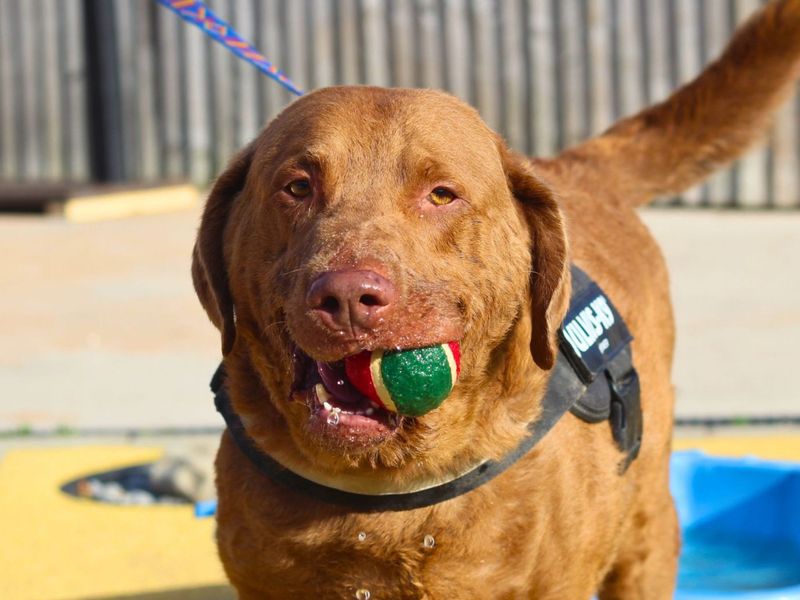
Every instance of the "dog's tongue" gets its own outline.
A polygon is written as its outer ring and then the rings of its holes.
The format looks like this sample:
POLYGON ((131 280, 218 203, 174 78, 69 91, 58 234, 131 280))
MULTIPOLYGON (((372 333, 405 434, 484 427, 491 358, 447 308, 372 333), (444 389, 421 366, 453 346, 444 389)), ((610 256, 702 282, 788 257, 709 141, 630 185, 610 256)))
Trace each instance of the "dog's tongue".
POLYGON ((335 397, 338 401, 345 403, 359 403, 363 401, 363 395, 354 388, 347 378, 343 361, 338 361, 333 363, 321 362, 317 361, 316 365, 323 384, 329 393, 335 397))

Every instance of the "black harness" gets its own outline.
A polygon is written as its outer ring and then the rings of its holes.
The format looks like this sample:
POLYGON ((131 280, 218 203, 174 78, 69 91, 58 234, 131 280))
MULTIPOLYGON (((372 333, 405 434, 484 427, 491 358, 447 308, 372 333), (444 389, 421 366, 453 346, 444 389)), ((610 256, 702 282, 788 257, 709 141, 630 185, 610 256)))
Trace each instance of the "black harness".
POLYGON ((225 420, 229 432, 238 447, 259 470, 278 483, 322 501, 346 506, 359 511, 401 511, 429 506, 464 494, 489 481, 510 467, 536 445, 567 411, 589 423, 610 422, 613 438, 624 455, 617 469, 622 475, 639 453, 642 436, 642 417, 638 376, 633 366, 630 344, 632 337, 620 315, 598 285, 574 264, 571 269, 573 286, 569 310, 559 330, 559 355, 542 402, 542 411, 539 418, 528 425, 529 433, 513 451, 498 461, 487 460, 472 470, 451 481, 413 492, 373 495, 344 491, 311 481, 293 472, 257 447, 246 431, 239 417, 233 410, 224 384, 225 376, 223 365, 219 366, 211 382, 216 407, 225 420))

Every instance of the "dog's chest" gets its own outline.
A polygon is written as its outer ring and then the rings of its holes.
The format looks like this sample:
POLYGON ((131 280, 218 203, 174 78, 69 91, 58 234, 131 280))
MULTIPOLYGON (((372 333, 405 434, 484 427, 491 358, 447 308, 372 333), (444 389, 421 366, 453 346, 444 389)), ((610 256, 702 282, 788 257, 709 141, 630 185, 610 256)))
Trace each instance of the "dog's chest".
MULTIPOLYGON (((436 519, 427 511, 370 514, 334 513, 323 515, 316 511, 267 512, 263 503, 245 519, 228 520, 223 509, 220 514, 218 540, 225 565, 236 565, 243 583, 257 586, 266 594, 277 587, 284 591, 283 597, 347 598, 374 598, 424 599, 442 598, 519 597, 529 588, 533 570, 544 564, 548 557, 536 552, 531 529, 522 529, 495 514, 493 519, 436 519)), ((237 574, 228 572, 233 580, 237 574)))
MULTIPOLYGON (((318 522, 303 529, 279 527, 261 527, 259 533, 227 523, 221 523, 218 533, 220 548, 226 563, 236 565, 236 571, 240 572, 242 583, 257 588, 268 596, 270 590, 281 588, 284 597, 347 598, 424 598, 424 575, 429 557, 426 548, 405 547, 385 534, 377 534, 354 530, 341 524, 337 533, 335 523, 318 522)), ((233 580, 237 579, 236 574, 231 573, 233 580)))

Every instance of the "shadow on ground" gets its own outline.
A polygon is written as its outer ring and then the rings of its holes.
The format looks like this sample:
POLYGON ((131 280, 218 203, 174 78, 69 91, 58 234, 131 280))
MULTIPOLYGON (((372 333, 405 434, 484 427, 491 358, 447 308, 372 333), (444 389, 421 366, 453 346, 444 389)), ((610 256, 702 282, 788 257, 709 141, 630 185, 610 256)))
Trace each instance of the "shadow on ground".
POLYGON ((234 590, 230 586, 224 585, 212 586, 190 588, 181 588, 163 591, 148 592, 122 595, 82 598, 79 600, 236 600, 236 596, 234 590))

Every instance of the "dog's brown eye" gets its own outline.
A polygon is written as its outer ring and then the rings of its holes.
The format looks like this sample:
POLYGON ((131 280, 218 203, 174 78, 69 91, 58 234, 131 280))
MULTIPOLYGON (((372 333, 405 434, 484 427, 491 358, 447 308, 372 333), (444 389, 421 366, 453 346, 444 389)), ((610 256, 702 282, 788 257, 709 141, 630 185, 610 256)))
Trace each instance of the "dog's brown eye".
POLYGON ((434 188, 429 195, 429 199, 431 203, 437 206, 445 205, 451 203, 456 197, 454 193, 447 189, 442 187, 434 188))
POLYGON ((299 179, 289 183, 286 189, 288 193, 297 198, 304 198, 310 195, 311 189, 310 181, 307 179, 299 179))

